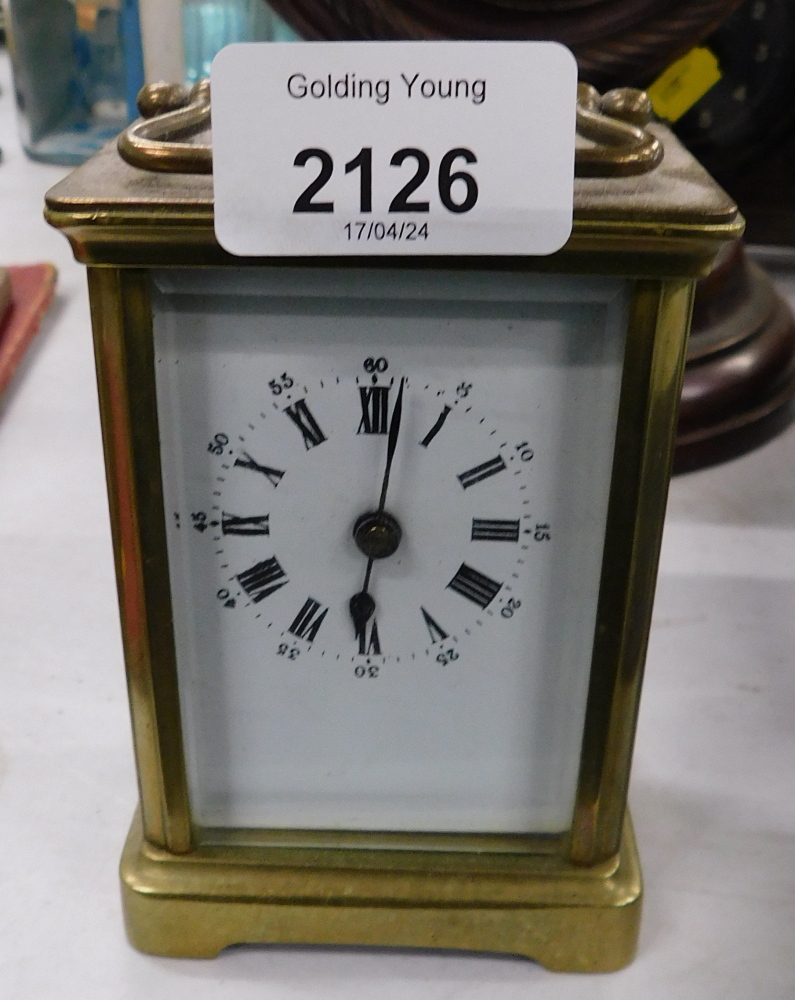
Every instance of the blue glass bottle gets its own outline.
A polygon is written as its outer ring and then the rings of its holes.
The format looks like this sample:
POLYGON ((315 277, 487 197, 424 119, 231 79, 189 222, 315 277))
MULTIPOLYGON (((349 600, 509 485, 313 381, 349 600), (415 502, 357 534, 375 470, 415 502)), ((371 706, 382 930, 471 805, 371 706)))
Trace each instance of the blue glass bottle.
POLYGON ((113 137, 137 115, 134 98, 144 79, 137 0, 7 0, 8 21, 7 26, 21 136, 24 149, 32 159, 68 165, 79 164, 113 137))
POLYGON ((292 41, 299 37, 261 0, 183 0, 182 13, 185 60, 187 82, 193 84, 199 79, 209 76, 212 59, 222 47, 233 42, 246 41, 292 41))

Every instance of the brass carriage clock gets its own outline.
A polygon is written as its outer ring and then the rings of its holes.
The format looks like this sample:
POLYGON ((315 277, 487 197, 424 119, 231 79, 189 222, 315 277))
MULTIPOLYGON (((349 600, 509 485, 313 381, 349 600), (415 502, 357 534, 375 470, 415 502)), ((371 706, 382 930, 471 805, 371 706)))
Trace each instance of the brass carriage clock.
POLYGON ((127 931, 136 948, 165 956, 212 956, 229 944, 251 942, 390 945, 510 952, 560 970, 612 970, 632 959, 639 925, 641 878, 626 797, 694 282, 743 226, 734 204, 664 128, 646 124, 640 96, 581 89, 573 233, 563 249, 548 257, 240 259, 223 252, 214 235, 208 90, 202 85, 188 97, 164 87, 142 94, 143 121, 49 192, 46 217, 64 231, 88 272, 119 591, 141 804, 123 855, 121 872, 127 931))

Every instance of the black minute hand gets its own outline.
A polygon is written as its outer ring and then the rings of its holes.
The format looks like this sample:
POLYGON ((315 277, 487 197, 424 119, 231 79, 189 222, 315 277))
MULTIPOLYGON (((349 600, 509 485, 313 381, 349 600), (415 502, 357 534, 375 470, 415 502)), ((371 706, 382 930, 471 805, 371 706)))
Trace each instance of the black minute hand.
POLYGON ((400 429, 402 413, 402 402, 405 378, 402 376, 394 406, 389 430, 385 471, 378 509, 379 513, 384 510, 388 487, 392 463, 396 449, 397 442, 400 429))

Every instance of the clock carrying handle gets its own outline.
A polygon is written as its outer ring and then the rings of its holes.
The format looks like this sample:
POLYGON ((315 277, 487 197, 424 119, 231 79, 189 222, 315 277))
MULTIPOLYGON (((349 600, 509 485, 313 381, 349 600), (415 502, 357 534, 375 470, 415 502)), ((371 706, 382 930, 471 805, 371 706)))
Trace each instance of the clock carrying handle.
MULTIPOLYGON (((161 83, 145 85, 138 94, 137 103, 142 116, 119 135, 118 150, 123 159, 135 167, 152 171, 212 174, 212 144, 187 141, 210 128, 211 117, 209 79, 200 80, 190 91, 178 85, 161 83)), ((577 134, 589 144, 578 143, 575 150, 575 175, 581 177, 612 177, 642 174, 652 170, 662 161, 663 149, 658 139, 645 128, 652 116, 651 102, 645 92, 632 88, 617 88, 602 96, 591 85, 578 84, 577 108, 577 134)))
POLYGON ((577 135, 592 142, 590 146, 578 145, 575 150, 575 175, 581 177, 612 177, 636 175, 650 172, 663 160, 663 148, 661 142, 645 128, 652 118, 652 104, 645 91, 627 87, 614 89, 601 96, 595 88, 586 83, 579 83, 577 98, 577 135))
POLYGON ((121 157, 133 166, 152 171, 212 174, 212 145, 205 143, 193 143, 186 140, 210 128, 210 82, 206 78, 196 83, 190 91, 176 84, 159 83, 146 85, 137 94, 137 105, 142 117, 126 128, 119 136, 117 145, 121 157))

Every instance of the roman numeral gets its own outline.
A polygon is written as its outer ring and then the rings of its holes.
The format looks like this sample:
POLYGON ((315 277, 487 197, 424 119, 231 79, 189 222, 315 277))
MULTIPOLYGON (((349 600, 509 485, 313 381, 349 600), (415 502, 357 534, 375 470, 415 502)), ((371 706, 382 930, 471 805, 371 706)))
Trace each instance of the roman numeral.
POLYGON ((426 610, 424 607, 421 607, 421 611, 430 635, 432 643, 439 641, 440 642, 448 637, 448 633, 445 632, 426 610))
POLYGON ((221 523, 221 527, 223 535, 269 535, 269 515, 240 517, 223 511, 221 523))
POLYGON ((446 404, 433 426, 420 443, 423 446, 427 448, 428 446, 439 432, 444 424, 447 417, 451 411, 451 407, 446 404))
POLYGON ((237 576, 236 578, 249 597, 254 603, 258 603, 283 586, 288 582, 286 575, 276 558, 276 556, 255 565, 237 576))
POLYGON ((448 583, 447 587, 484 609, 490 604, 503 585, 495 581, 464 563, 462 563, 452 580, 448 583))
POLYGON ((369 641, 367 634, 367 626, 360 630, 357 636, 358 640, 358 649, 359 655, 382 655, 376 619, 373 619, 370 628, 369 641))
POLYGON ((359 387, 362 415, 357 434, 386 434, 388 427, 388 403, 389 387, 371 386, 373 387, 359 387))
POLYGON ((464 489, 468 488, 483 480, 488 478, 506 469, 506 466, 501 455, 497 455, 496 457, 457 476, 464 489))
POLYGON ((503 541, 512 542, 518 542, 520 530, 520 520, 497 520, 473 518, 472 525, 471 540, 503 541))
POLYGON ((308 450, 327 440, 314 417, 308 408, 305 400, 301 400, 285 408, 285 412, 301 432, 306 450, 308 450))
POLYGON ((255 461, 248 453, 243 451, 243 458, 236 458, 234 465, 237 467, 245 468, 262 474, 271 482, 274 487, 278 486, 285 472, 262 465, 255 461))
POLYGON ((300 638, 304 639, 308 642, 313 642, 328 611, 328 608, 322 608, 321 604, 309 596, 288 630, 288 631, 300 638))

